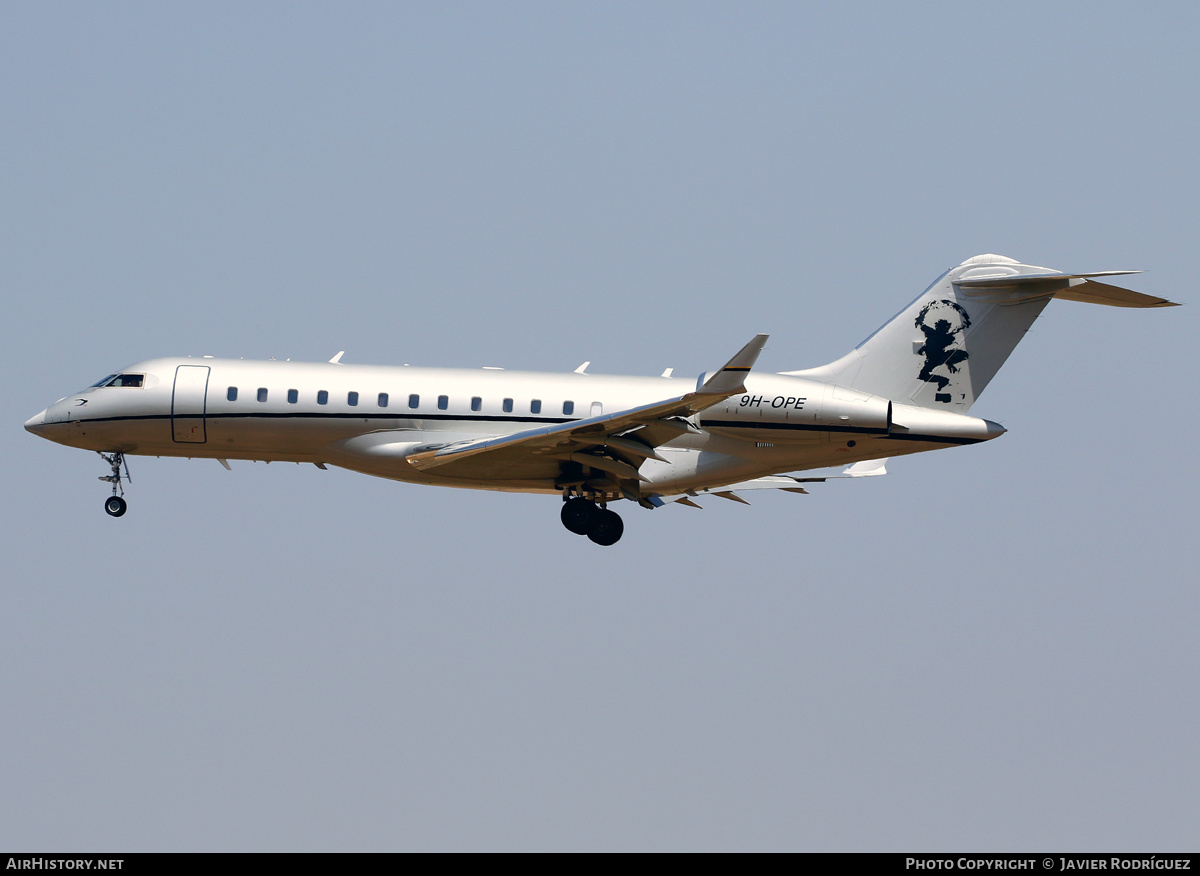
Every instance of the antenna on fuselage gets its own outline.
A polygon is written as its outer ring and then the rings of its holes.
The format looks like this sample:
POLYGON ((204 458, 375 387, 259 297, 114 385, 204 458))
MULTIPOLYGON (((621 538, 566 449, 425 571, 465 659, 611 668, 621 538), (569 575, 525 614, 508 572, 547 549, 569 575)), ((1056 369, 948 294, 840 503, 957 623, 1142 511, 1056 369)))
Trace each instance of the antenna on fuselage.
POLYGON ((345 351, 339 351, 336 355, 329 360, 329 363, 334 364, 340 364, 341 357, 344 355, 345 351))

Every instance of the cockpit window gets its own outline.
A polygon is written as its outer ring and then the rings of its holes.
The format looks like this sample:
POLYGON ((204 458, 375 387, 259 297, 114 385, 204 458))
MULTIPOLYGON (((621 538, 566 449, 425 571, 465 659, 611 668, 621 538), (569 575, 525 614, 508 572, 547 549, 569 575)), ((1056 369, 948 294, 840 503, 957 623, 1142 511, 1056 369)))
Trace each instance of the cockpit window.
POLYGON ((118 374, 103 385, 111 387, 143 387, 144 375, 140 374, 118 374))
POLYGON ((91 385, 92 388, 99 387, 106 385, 110 380, 118 375, 110 374, 95 383, 91 385))

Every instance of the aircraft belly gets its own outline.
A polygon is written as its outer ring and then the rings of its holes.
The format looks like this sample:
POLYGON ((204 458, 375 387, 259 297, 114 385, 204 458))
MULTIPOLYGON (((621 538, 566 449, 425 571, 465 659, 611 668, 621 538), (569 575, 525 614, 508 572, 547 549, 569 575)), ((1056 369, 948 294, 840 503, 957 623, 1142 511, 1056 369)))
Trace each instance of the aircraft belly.
POLYGON ((392 480, 436 486, 511 492, 558 493, 559 489, 555 484, 558 468, 541 473, 535 472, 522 472, 514 467, 503 471, 504 477, 497 476, 499 472, 483 468, 477 472, 461 472, 448 477, 439 470, 421 471, 401 459, 371 458, 346 454, 327 455, 326 460, 332 465, 360 473, 392 480))
POLYGON ((555 459, 548 459, 478 460, 469 458, 429 470, 429 474, 448 480, 464 479, 471 480, 480 479, 490 481, 525 480, 553 480, 558 477, 562 470, 562 462, 555 459))
MULTIPOLYGON (((769 457, 754 449, 754 444, 712 436, 700 451, 681 451, 673 449, 662 449, 664 461, 648 460, 639 468, 639 473, 649 480, 641 486, 643 491, 660 492, 683 484, 706 483, 729 483, 744 479, 749 472, 776 473, 785 458, 781 453, 771 453, 769 457)), ((794 450, 790 457, 797 456, 794 450)))
POLYGON ((776 474, 797 473, 835 467, 840 468, 860 461, 905 455, 953 446, 939 443, 891 439, 885 436, 869 437, 854 436, 854 447, 842 436, 836 436, 838 443, 803 448, 792 445, 769 447, 755 447, 751 442, 749 451, 745 448, 746 442, 735 442, 715 435, 703 453, 671 453, 667 464, 648 461, 640 470, 642 474, 652 478, 652 482, 642 484, 642 491, 665 494, 710 488, 776 474))
POLYGON ((713 434, 744 441, 780 444, 813 446, 827 444, 830 440, 830 433, 813 427, 801 428, 787 424, 773 424, 743 425, 721 426, 704 421, 704 428, 713 434))

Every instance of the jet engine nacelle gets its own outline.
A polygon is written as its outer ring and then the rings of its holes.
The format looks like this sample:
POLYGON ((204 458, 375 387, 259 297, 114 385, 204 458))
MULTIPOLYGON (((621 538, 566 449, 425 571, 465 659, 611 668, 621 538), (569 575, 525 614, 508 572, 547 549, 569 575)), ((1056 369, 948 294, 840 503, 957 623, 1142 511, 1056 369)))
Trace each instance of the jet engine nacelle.
POLYGON ((843 429, 856 432, 871 431, 885 434, 889 431, 891 403, 886 399, 860 391, 837 385, 826 385, 816 423, 827 427, 832 431, 843 429))

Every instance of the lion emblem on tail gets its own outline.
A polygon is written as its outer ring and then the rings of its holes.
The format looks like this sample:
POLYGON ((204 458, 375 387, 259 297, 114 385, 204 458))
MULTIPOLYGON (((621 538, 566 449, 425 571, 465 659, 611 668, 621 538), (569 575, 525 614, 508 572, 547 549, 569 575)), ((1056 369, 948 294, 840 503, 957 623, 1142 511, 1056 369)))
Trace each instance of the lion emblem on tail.
POLYGON ((953 300, 942 299, 928 302, 920 311, 914 324, 924 335, 924 343, 915 351, 924 357, 923 366, 919 374, 919 380, 935 383, 938 389, 942 390, 951 382, 950 377, 933 372, 943 368, 951 375, 959 373, 959 366, 969 358, 969 353, 960 346, 962 335, 971 326, 971 320, 965 309, 953 300))

